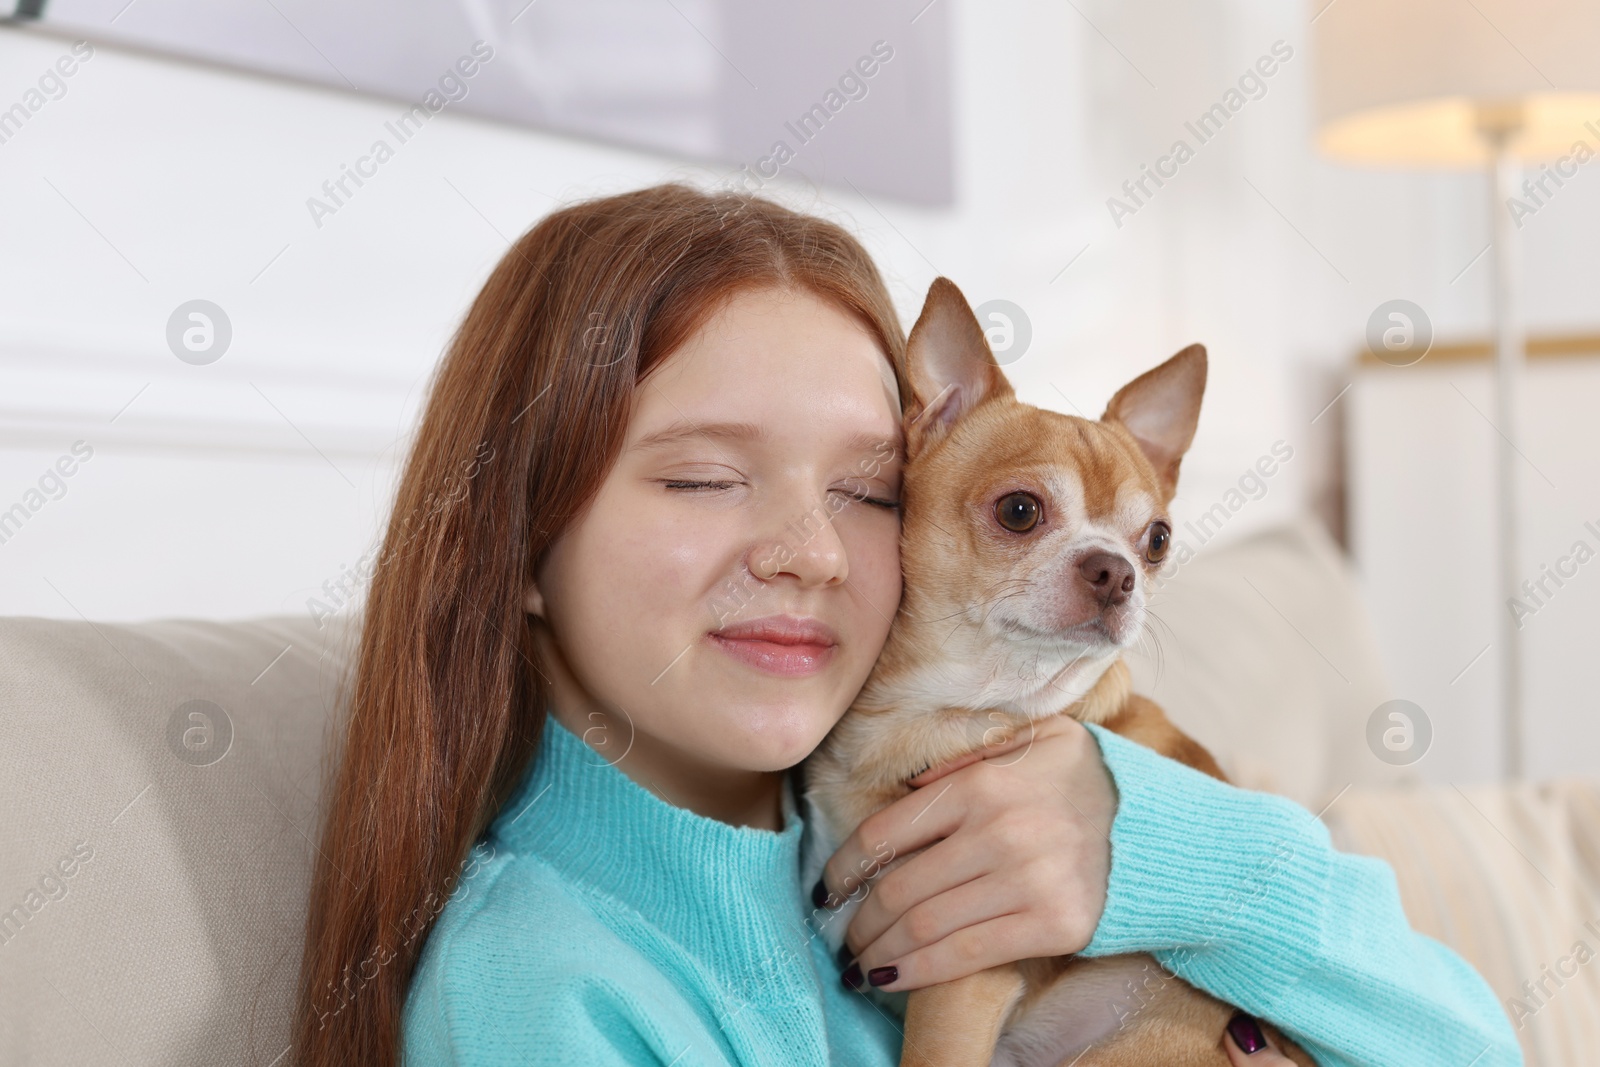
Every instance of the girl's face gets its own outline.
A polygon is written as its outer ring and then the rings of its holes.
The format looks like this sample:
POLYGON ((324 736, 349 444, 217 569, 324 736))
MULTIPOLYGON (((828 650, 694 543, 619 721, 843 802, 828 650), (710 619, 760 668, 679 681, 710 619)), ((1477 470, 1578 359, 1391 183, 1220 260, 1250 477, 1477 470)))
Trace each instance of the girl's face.
POLYGON ((555 542, 527 595, 528 609, 547 619, 555 650, 544 638, 558 719, 632 771, 665 775, 692 789, 706 775, 775 771, 795 765, 813 750, 854 700, 882 648, 901 593, 898 510, 901 443, 899 404, 888 360, 867 330, 842 310, 805 291, 765 289, 741 293, 639 385, 625 446, 589 509, 555 542))

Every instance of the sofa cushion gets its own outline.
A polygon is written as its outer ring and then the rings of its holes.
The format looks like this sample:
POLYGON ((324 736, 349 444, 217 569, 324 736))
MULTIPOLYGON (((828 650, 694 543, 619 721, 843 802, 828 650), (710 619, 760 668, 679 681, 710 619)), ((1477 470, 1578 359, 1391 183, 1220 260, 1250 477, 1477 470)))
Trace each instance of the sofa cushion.
POLYGON ((1415 781, 1415 769, 1384 763, 1367 747, 1367 721, 1378 706, 1397 695, 1389 690, 1351 566, 1315 518, 1304 517, 1215 547, 1201 546, 1186 564, 1173 560, 1152 594, 1146 635, 1128 658, 1136 689, 1160 703, 1176 724, 1210 749, 1234 784, 1287 796, 1316 812, 1350 784, 1383 785, 1415 781))
POLYGON ((244 622, 163 621, 124 625, 21 618, 0 619, 0 702, 8 724, 0 764, 0 985, 0 1062, 11 1064, 271 1064, 284 1051, 307 892, 322 754, 348 627, 332 620, 323 631, 304 616, 244 622))

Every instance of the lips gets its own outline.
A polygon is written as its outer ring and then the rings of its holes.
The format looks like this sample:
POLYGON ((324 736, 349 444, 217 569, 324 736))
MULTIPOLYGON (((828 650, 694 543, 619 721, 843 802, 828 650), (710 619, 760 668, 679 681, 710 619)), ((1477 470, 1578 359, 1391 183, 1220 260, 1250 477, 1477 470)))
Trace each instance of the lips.
POLYGON ((837 644, 837 637, 833 630, 815 618, 786 615, 775 615, 725 626, 713 633, 717 636, 732 640, 759 640, 777 644, 794 645, 808 644, 829 646, 837 644))
POLYGON ((804 676, 821 670, 832 660, 838 648, 838 638, 833 630, 815 618, 786 615, 776 615, 732 624, 706 635, 711 642, 734 658, 765 673, 782 676, 804 676))

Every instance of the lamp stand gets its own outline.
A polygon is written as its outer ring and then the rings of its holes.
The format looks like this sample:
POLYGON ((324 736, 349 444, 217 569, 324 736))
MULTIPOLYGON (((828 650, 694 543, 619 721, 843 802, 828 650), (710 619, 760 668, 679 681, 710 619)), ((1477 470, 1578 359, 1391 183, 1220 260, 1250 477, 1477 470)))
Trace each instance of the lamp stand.
POLYGON ((1480 113, 1479 126, 1492 149, 1491 174, 1493 257, 1492 303, 1495 321, 1494 404, 1498 437, 1495 470, 1498 569, 1501 594, 1498 608, 1501 674, 1501 777, 1510 782, 1524 776, 1522 680, 1522 649, 1518 626, 1508 606, 1519 594, 1517 526, 1518 475, 1513 444, 1517 429, 1516 402, 1524 357, 1524 332, 1521 307, 1520 251, 1517 231, 1506 204, 1517 194, 1523 168, 1509 145, 1520 124, 1520 116, 1499 108, 1480 113))

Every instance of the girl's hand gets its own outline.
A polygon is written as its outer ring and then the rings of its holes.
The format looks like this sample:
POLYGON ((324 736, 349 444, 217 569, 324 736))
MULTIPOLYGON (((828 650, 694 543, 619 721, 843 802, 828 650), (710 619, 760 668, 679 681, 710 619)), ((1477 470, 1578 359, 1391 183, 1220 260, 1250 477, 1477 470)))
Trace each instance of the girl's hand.
POLYGON ((1105 906, 1111 859, 1108 834, 1116 811, 1116 789, 1094 739, 1082 723, 1058 714, 973 755, 936 766, 909 780, 915 791, 866 819, 828 862, 822 891, 838 899, 860 891, 861 872, 867 872, 869 889, 847 932, 847 950, 855 960, 842 977, 856 988, 865 980, 888 991, 908 990, 955 980, 1011 961, 1076 953, 1090 943, 1105 906), (872 882, 880 863, 926 849, 872 882))

